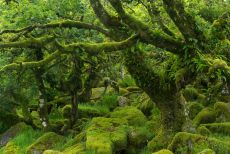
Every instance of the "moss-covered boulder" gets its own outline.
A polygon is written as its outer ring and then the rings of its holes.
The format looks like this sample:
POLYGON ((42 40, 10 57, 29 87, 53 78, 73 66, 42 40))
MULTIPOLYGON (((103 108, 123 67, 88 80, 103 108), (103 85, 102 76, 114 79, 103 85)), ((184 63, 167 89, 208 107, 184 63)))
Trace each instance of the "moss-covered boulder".
POLYGON ((47 150, 42 153, 44 154, 65 154, 63 152, 52 150, 47 150))
POLYGON ((193 120, 193 124, 196 126, 198 126, 200 124, 210 123, 215 122, 216 118, 216 114, 214 110, 212 108, 208 107, 206 108, 205 108, 199 112, 193 120))
POLYGON ((164 149, 161 150, 157 152, 151 153, 154 154, 173 154, 170 150, 164 149))
POLYGON ((214 109, 216 113, 218 123, 219 122, 228 122, 226 121, 230 122, 230 103, 218 102, 217 101, 214 105, 214 109))
POLYGON ((111 113, 111 117, 114 118, 126 119, 127 120, 129 125, 132 126, 144 126, 147 121, 147 119, 143 113, 135 107, 129 106, 125 106, 127 107, 119 107, 114 110, 115 111, 111 113))
POLYGON ((178 132, 174 137, 171 143, 169 144, 168 149, 172 151, 173 152, 178 153, 182 152, 182 148, 184 153, 188 153, 192 151, 192 153, 196 153, 200 152, 205 149, 212 149, 216 152, 218 153, 225 154, 230 153, 230 143, 215 139, 216 138, 211 138, 196 134, 193 134, 185 132, 178 132))
POLYGON ((64 144, 65 139, 64 137, 56 134, 52 132, 47 132, 49 133, 46 133, 39 138, 27 148, 26 153, 27 154, 34 154, 34 153, 38 154, 42 154, 45 150, 50 149, 51 149, 56 145, 61 142, 63 142, 64 144))
POLYGON ((204 108, 202 104, 197 102, 189 102, 188 107, 189 113, 189 117, 190 119, 194 119, 197 114, 204 108))
POLYGON ((19 147, 14 144, 15 143, 11 141, 9 142, 8 142, 4 149, 3 154, 18 154, 19 152, 19 147))
POLYGON ((0 147, 5 146, 8 142, 19 134, 26 130, 32 128, 24 123, 19 123, 13 126, 0 136, 0 147))
POLYGON ((230 135, 230 122, 225 122, 227 123, 218 123, 204 124, 200 125, 207 128, 209 128, 207 129, 214 133, 221 133, 230 135))
POLYGON ((87 128, 86 135, 86 149, 91 151, 95 151, 96 153, 105 154, 111 154, 115 152, 116 151, 120 151, 126 148, 127 144, 127 120, 123 118, 112 118, 96 117, 98 118, 93 118, 91 122, 89 127, 87 128))
POLYGON ((215 152, 213 150, 209 149, 204 149, 204 150, 196 154, 215 154, 215 152))

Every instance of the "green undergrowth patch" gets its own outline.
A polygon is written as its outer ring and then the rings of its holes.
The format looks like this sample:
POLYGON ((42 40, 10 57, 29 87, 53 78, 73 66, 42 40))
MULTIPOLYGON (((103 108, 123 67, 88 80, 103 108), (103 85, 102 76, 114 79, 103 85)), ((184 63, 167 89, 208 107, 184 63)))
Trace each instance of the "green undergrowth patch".
POLYGON ((79 108, 79 113, 80 117, 89 117, 98 116, 102 116, 108 114, 110 112, 108 107, 104 105, 96 105, 87 103, 83 104, 84 103, 80 104, 79 103, 78 110, 79 108))
POLYGON ((33 130, 32 128, 28 128, 30 129, 25 130, 14 138, 12 141, 16 146, 20 147, 19 150, 19 154, 25 154, 27 146, 28 146, 35 141, 36 141, 36 139, 40 137, 42 134, 42 132, 38 130, 33 130))

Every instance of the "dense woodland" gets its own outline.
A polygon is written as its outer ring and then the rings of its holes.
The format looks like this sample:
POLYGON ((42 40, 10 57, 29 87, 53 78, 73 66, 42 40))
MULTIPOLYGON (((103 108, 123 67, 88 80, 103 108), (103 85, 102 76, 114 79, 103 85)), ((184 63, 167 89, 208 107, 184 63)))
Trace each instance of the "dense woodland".
POLYGON ((0 154, 145 154, 230 154, 230 0, 225 0, 0 0, 0 135, 0 154))

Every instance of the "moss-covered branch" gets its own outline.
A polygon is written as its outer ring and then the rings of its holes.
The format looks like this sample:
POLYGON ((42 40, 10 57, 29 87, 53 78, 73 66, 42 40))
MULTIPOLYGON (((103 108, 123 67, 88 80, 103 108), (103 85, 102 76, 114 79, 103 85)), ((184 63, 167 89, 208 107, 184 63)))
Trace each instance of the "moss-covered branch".
POLYGON ((123 26, 117 17, 110 15, 105 9, 101 3, 100 0, 90 0, 91 7, 92 7, 95 13, 101 22, 108 28, 112 28, 116 29, 123 26))
POLYGON ((35 48, 42 47, 47 44, 53 41, 54 39, 54 37, 52 36, 46 36, 48 37, 34 38, 21 41, 13 42, 0 42, 0 48, 35 48))
POLYGON ((20 70, 31 69, 41 67, 46 65, 61 55, 61 52, 59 51, 55 51, 46 58, 42 60, 38 61, 27 62, 15 63, 9 64, 5 66, 0 69, 0 74, 6 71, 13 70, 20 70))
POLYGON ((178 28, 184 37, 186 41, 189 41, 190 38, 197 39, 202 42, 206 40, 206 39, 203 33, 198 27, 196 22, 193 16, 192 16, 186 12, 182 0, 163 0, 164 7, 166 11, 174 23, 178 28))
POLYGON ((174 53, 180 53, 180 49, 182 48, 182 42, 180 42, 166 35, 160 33, 151 29, 148 25, 144 23, 132 16, 126 13, 122 6, 122 3, 118 0, 109 0, 111 4, 119 15, 121 17, 122 21, 126 24, 133 30, 140 33, 140 38, 145 42, 152 44, 157 47, 170 51, 174 53))
POLYGON ((96 43, 76 43, 68 45, 61 45, 61 44, 57 42, 57 46, 58 46, 60 50, 64 50, 68 52, 71 52, 75 50, 76 49, 80 48, 85 50, 85 52, 86 52, 93 55, 100 53, 101 51, 110 52, 114 51, 123 50, 131 47, 136 43, 138 36, 139 35, 134 35, 129 38, 123 41, 119 42, 114 42, 96 43))
POLYGON ((86 29, 95 30, 102 33, 106 35, 109 35, 109 32, 106 30, 98 26, 82 22, 69 20, 65 20, 67 21, 62 21, 51 23, 46 24, 42 25, 42 24, 37 25, 33 25, 29 26, 19 29, 11 29, 3 30, 0 34, 1 35, 5 33, 16 33, 25 32, 25 31, 29 32, 37 28, 42 29, 59 28, 71 28, 86 29))

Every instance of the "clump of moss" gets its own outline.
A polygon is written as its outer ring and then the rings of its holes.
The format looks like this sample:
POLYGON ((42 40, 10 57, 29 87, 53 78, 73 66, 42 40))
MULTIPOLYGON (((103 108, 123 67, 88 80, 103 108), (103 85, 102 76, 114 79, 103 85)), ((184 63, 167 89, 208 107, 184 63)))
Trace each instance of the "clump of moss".
POLYGON ((202 104, 197 102, 192 102, 190 103, 189 103, 188 107, 189 113, 189 117, 190 119, 194 119, 197 114, 204 108, 202 104))
POLYGON ((15 143, 11 141, 9 142, 8 142, 4 149, 4 150, 3 154, 18 154, 19 152, 19 147, 14 144, 15 143))
POLYGON ((219 121, 223 122, 228 121, 230 121, 230 103, 218 102, 217 101, 214 105, 214 109, 216 113, 216 117, 217 116, 219 121))
POLYGON ((193 101, 197 99, 199 94, 198 90, 197 89, 190 85, 187 85, 189 86, 185 86, 187 87, 182 91, 183 95, 184 96, 186 100, 191 101, 193 101))
POLYGON ((198 124, 210 123, 215 122, 216 118, 216 116, 215 111, 211 108, 207 107, 209 108, 205 108, 199 112, 193 120, 193 124, 196 126, 200 125, 198 124))
POLYGON ((133 145, 134 147, 138 147, 140 148, 144 146, 144 144, 145 146, 147 142, 153 138, 153 133, 149 131, 147 127, 131 127, 129 130, 128 137, 129 145, 133 145))
POLYGON ((64 118, 69 118, 71 115, 71 109, 72 109, 71 105, 65 105, 62 109, 62 114, 64 118))
POLYGON ((216 133, 216 132, 230 135, 230 122, 227 122, 223 123, 215 123, 207 124, 203 124, 200 126, 204 126, 208 128, 211 132, 216 133))
POLYGON ((154 154, 173 154, 170 150, 164 149, 161 150, 157 152, 151 153, 154 154))
POLYGON ((39 152, 41 153, 47 149, 52 149, 57 144, 61 142, 65 142, 63 141, 65 140, 63 136, 58 135, 52 132, 47 132, 49 133, 46 133, 35 141, 35 142, 28 147, 26 151, 27 154, 32 154, 36 152, 39 153, 39 152))
POLYGON ((119 107, 114 110, 115 111, 111 113, 111 117, 114 118, 119 118, 126 119, 128 122, 130 126, 144 126, 147 121, 147 119, 143 113, 135 107, 129 106, 125 106, 127 107, 119 107))
POLYGON ((211 133, 209 129, 208 129, 204 126, 200 126, 197 128, 197 132, 202 135, 205 136, 209 136, 211 133))
POLYGON ((85 132, 81 132, 81 133, 77 135, 73 138, 67 141, 68 142, 64 145, 62 150, 66 149, 79 143, 85 142, 86 140, 86 133, 85 132))
POLYGON ((128 123, 126 119, 122 118, 112 118, 96 117, 98 118, 93 118, 86 132, 86 149, 92 151, 96 151, 97 153, 108 154, 112 153, 116 151, 120 151, 126 148, 127 144, 127 125, 128 123))
POLYGON ((214 150, 218 153, 229 153, 230 151, 230 143, 221 141, 213 138, 208 138, 204 136, 196 134, 193 134, 185 132, 178 132, 174 137, 171 143, 169 144, 168 149, 176 153, 183 149, 183 152, 188 153, 190 152, 195 153, 201 152, 202 150, 207 149, 209 148, 214 150))

